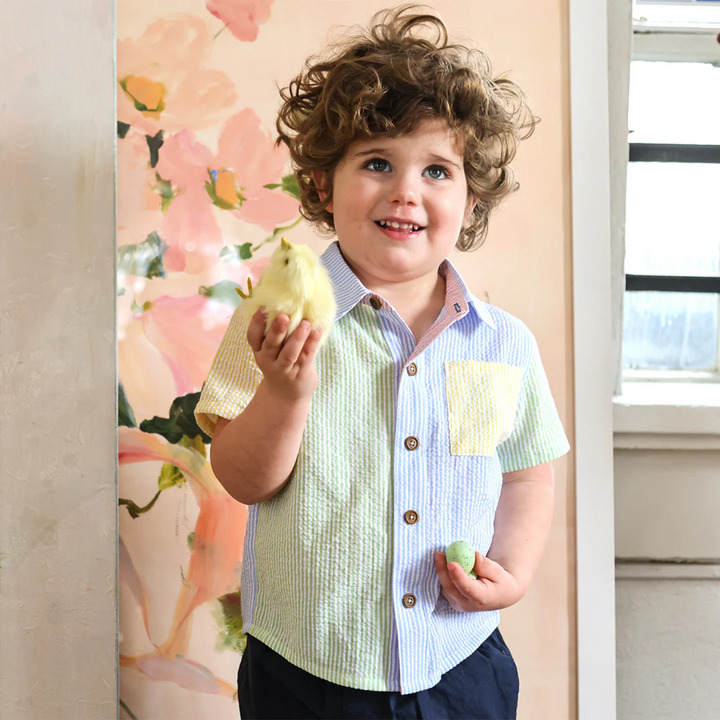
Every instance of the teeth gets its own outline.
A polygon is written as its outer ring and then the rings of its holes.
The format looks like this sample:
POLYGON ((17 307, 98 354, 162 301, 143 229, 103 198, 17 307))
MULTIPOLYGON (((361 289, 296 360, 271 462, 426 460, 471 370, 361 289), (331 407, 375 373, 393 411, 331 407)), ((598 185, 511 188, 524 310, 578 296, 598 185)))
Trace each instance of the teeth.
POLYGON ((414 225, 412 224, 400 223, 393 221, 389 222, 384 220, 380 220, 379 224, 384 227, 391 227, 395 229, 411 230, 416 231, 420 230, 420 226, 414 225))

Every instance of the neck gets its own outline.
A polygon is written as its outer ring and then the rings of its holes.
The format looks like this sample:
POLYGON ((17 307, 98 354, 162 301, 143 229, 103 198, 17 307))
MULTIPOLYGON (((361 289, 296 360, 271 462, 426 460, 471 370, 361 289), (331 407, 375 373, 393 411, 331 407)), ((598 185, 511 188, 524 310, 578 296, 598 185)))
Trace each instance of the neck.
POLYGON ((377 283, 367 284, 361 276, 360 279, 366 287, 386 300, 393 306, 412 332, 417 342, 432 326, 439 315, 445 303, 446 284, 444 278, 437 272, 435 275, 393 284, 377 283))

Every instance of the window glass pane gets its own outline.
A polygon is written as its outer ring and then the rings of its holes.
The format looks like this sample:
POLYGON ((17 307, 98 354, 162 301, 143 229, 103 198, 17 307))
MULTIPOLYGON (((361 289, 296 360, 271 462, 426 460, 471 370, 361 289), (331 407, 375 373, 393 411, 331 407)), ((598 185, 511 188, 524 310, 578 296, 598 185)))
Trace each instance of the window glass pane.
POLYGON ((631 63, 629 107, 630 142, 693 144, 720 144, 720 69, 708 63, 635 61, 631 63))
POLYGON ((717 332, 718 298, 716 294, 695 293, 629 292, 624 293, 623 366, 636 369, 681 370, 714 370, 717 356, 717 332))
POLYGON ((625 271, 629 274, 688 275, 715 275, 720 273, 720 164, 650 163, 630 162, 628 168, 625 271))

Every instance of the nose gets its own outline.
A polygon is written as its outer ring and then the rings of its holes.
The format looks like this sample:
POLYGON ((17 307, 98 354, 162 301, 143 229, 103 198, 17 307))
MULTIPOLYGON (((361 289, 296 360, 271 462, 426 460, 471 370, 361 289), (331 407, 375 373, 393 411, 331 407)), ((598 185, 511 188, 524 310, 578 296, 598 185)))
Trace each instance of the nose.
POLYGON ((388 202, 403 205, 417 205, 419 197, 419 191, 417 187, 417 181, 407 173, 397 173, 394 178, 388 191, 388 202))

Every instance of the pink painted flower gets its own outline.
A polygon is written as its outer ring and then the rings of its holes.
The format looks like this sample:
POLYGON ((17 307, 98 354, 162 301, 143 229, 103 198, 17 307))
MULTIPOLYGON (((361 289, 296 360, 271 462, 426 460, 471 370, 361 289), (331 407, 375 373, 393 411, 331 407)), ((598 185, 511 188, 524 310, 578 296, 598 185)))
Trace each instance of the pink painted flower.
POLYGON ((253 41, 257 38, 259 30, 258 26, 266 22, 270 16, 270 9, 274 0, 207 0, 206 7, 210 13, 224 22, 236 38, 242 41, 253 41))
MULTIPOLYGON (((158 414, 157 408, 168 408, 175 398, 201 389, 233 312, 233 305, 197 293, 197 277, 179 273, 169 279, 125 278, 125 284, 131 289, 118 299, 118 373, 129 403, 139 421, 158 414), (133 300, 140 309, 133 312, 133 300)), ((245 289, 249 278, 255 287, 269 261, 269 256, 242 262, 217 262, 201 279, 207 287, 225 280, 245 289)))
MULTIPOLYGON (((186 657, 191 637, 191 616, 198 607, 238 589, 243 542, 247 517, 247 508, 230 497, 214 476, 206 458, 197 450, 170 443, 161 436, 121 426, 118 431, 119 455, 120 464, 158 461, 175 465, 182 471, 199 505, 199 513, 195 527, 188 569, 176 604, 170 631, 166 640, 150 652, 135 656, 121 655, 120 667, 136 669, 152 678, 172 681, 184 688, 232 697, 236 688, 216 677, 208 668, 186 657)), ((142 608, 147 631, 147 597, 145 585, 133 565, 129 552, 121 552, 121 579, 130 586, 131 595, 142 608)))
POLYGON ((218 151, 215 160, 217 168, 230 169, 234 176, 234 180, 244 199, 238 209, 232 212, 238 217, 269 231, 281 223, 296 218, 299 213, 299 201, 284 193, 266 188, 266 185, 280 183, 283 169, 289 160, 289 154, 285 145, 276 146, 269 133, 261 128, 260 119, 252 109, 247 108, 230 117, 223 125, 218 142, 218 151))
POLYGON ((150 24, 142 35, 135 39, 119 39, 117 45, 118 83, 117 112, 119 121, 130 125, 143 134, 155 136, 160 129, 171 133, 185 128, 198 129, 212 127, 221 121, 236 104, 238 97, 234 84, 225 72, 205 68, 210 56, 212 44, 211 30, 202 19, 190 14, 179 14, 174 16, 162 18, 150 24))
POLYGON ((159 232, 168 249, 164 257, 166 270, 200 273, 216 261, 223 242, 220 228, 212 209, 213 205, 234 215, 239 219, 258 225, 269 233, 282 223, 297 218, 299 214, 299 201, 277 189, 269 189, 264 186, 281 183, 283 169, 289 158, 286 147, 275 147, 270 135, 261 128, 259 116, 251 109, 245 109, 227 119, 222 128, 215 155, 197 140, 192 132, 185 130, 167 138, 162 148, 156 170, 160 177, 171 183, 175 195, 164 216, 159 232))
POLYGON ((212 152, 196 139, 194 134, 187 129, 167 138, 162 148, 156 170, 161 177, 171 183, 175 195, 160 223, 159 233, 167 249, 164 255, 164 267, 169 272, 200 273, 218 262, 218 256, 223 244, 222 233, 205 188, 209 169, 215 162, 212 152))

